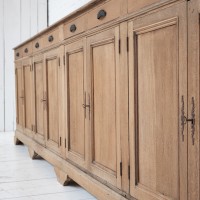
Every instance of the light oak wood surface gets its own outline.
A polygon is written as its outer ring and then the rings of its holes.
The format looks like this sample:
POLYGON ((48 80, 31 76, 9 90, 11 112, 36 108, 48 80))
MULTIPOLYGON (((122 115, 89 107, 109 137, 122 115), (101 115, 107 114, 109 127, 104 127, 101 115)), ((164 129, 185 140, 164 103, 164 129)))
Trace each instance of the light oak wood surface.
POLYGON ((16 108, 17 127, 15 139, 15 143, 23 142, 28 146, 31 157, 37 154, 48 160, 54 167, 59 182, 64 185, 71 179, 76 181, 99 199, 177 200, 199 200, 199 106, 199 0, 143 0, 139 1, 121 0, 94 0, 89 4, 60 21, 24 43, 15 48, 16 108))

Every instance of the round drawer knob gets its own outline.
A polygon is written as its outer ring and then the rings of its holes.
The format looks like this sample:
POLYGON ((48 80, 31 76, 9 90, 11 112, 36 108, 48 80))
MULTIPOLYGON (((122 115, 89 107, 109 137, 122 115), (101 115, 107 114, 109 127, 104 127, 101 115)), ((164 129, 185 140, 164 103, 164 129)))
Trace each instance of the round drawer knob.
POLYGON ((76 31, 77 28, 75 24, 72 24, 70 27, 70 32, 72 32, 72 33, 76 31))
POLYGON ((20 57, 18 56, 20 55, 18 51, 16 54, 16 57, 20 57))
POLYGON ((28 53, 28 49, 27 48, 23 51, 26 53, 28 53))
POLYGON ((39 44, 38 41, 35 45, 35 48, 39 48, 39 44))
POLYGON ((48 37, 48 41, 51 42, 55 39, 54 38, 52 35, 48 37))
POLYGON ((105 10, 100 10, 97 15, 97 19, 99 19, 99 20, 105 17, 106 17, 107 14, 105 10))

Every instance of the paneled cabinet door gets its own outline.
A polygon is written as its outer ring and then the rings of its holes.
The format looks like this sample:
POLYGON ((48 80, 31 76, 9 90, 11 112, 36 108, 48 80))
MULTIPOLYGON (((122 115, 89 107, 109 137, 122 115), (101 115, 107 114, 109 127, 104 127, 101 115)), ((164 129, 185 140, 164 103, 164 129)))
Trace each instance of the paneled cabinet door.
POLYGON ((90 172, 116 187, 121 188, 120 164, 121 160, 120 146, 119 107, 119 57, 119 27, 115 27, 87 38, 87 77, 86 108, 86 118, 89 119, 89 139, 90 143, 89 148, 89 162, 90 172))
POLYGON ((16 68, 15 69, 15 79, 16 85, 15 83, 16 89, 16 113, 17 129, 23 131, 24 127, 24 96, 23 79, 23 71, 22 62, 20 61, 15 63, 16 68))
POLYGON ((85 39, 81 39, 81 40, 65 46, 66 68, 65 94, 67 95, 65 99, 66 99, 66 111, 67 115, 66 120, 66 130, 67 135, 66 148, 66 158, 78 164, 82 167, 86 168, 86 148, 88 145, 87 139, 86 124, 86 102, 88 99, 86 92, 86 70, 85 65, 86 57, 85 50, 86 44, 85 39))
POLYGON ((34 122, 33 128, 34 132, 34 139, 40 143, 40 144, 45 145, 45 133, 46 119, 45 115, 47 108, 47 101, 45 101, 46 97, 45 89, 44 88, 45 70, 44 63, 44 59, 43 55, 41 55, 33 57, 33 71, 32 75, 33 83, 33 92, 34 90, 33 97, 34 110, 33 114, 34 122))
POLYGON ((60 83, 61 81, 60 76, 61 78, 61 74, 63 74, 60 57, 60 48, 57 48, 45 53, 45 67, 45 72, 44 91, 43 102, 46 107, 45 112, 45 118, 46 116, 45 123, 45 129, 46 137, 45 135, 46 142, 46 146, 53 151, 58 154, 61 154, 62 139, 61 126, 60 128, 62 118, 60 117, 60 113, 65 111, 62 109, 60 104, 60 100, 62 100, 61 87, 60 83))
POLYGON ((129 36, 130 40, 129 63, 129 110, 130 152, 130 192, 133 197, 140 200, 165 200, 187 200, 187 126, 185 116, 187 116, 187 31, 186 2, 181 2, 156 12, 135 19, 129 23, 129 36))
POLYGON ((29 58, 22 61, 23 71, 23 84, 24 106, 24 121, 25 119, 24 128, 24 132, 27 136, 31 137, 33 136, 32 132, 33 128, 33 119, 32 115, 33 113, 33 97, 32 99, 33 92, 32 75, 32 60, 33 59, 29 58))

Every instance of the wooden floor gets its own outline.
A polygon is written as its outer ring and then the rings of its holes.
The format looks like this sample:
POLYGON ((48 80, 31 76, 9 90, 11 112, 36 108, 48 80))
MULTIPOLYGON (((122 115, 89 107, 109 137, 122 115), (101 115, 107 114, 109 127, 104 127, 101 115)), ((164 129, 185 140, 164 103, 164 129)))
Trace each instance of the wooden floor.
POLYGON ((64 200, 95 200, 95 198, 77 184, 73 183, 68 186, 63 187, 57 182, 55 174, 52 166, 43 159, 31 160, 28 154, 27 146, 21 145, 15 146, 13 142, 14 133, 0 133, 0 199, 3 200, 7 199, 14 200, 64 200))

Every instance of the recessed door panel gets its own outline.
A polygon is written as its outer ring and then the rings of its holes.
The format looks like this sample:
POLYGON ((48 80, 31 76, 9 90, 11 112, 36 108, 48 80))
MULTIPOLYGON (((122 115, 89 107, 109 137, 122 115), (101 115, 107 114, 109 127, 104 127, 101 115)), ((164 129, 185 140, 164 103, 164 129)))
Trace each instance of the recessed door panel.
POLYGON ((116 128, 116 76, 115 53, 115 48, 114 41, 110 41, 109 43, 100 45, 95 47, 94 46, 92 50, 93 64, 92 62, 93 68, 93 90, 94 94, 93 96, 94 106, 93 104, 94 112, 94 120, 93 129, 94 145, 93 143, 94 149, 93 161, 97 164, 112 170, 114 174, 116 174, 117 164, 117 148, 116 139, 117 135, 116 128))
POLYGON ((87 100, 87 96, 85 86, 85 40, 81 39, 71 44, 65 46, 66 63, 66 77, 67 75, 66 83, 67 99, 66 97, 67 113, 67 142, 68 140, 67 146, 66 157, 82 167, 86 168, 86 135, 85 130, 86 130, 85 126, 86 121, 87 113, 85 105, 87 100))
POLYGON ((47 99, 45 90, 44 89, 44 66, 43 55, 41 55, 33 58, 33 73, 34 93, 34 99, 33 97, 34 105, 34 124, 35 140, 37 140, 40 144, 44 145, 45 143, 45 134, 46 120, 45 115, 47 111, 47 103, 46 99, 47 99))
POLYGON ((16 78, 17 88, 16 86, 17 92, 16 90, 17 98, 17 111, 18 117, 17 115, 18 120, 18 124, 22 127, 24 126, 24 113, 23 115, 24 108, 24 104, 23 83, 23 71, 22 67, 18 67, 17 69, 16 67, 16 78))
POLYGON ((187 116, 187 65, 186 54, 187 56, 186 41, 186 13, 180 14, 180 8, 182 13, 185 8, 185 2, 170 8, 133 21, 129 23, 129 32, 131 39, 130 44, 133 48, 130 50, 129 75, 129 95, 130 108, 129 112, 130 122, 129 128, 130 132, 130 155, 131 171, 130 188, 132 196, 139 199, 174 199, 178 200, 187 199, 187 130, 186 125, 181 121, 183 114, 187 116))
POLYGON ((83 105, 84 87, 84 66, 83 53, 82 51, 71 54, 68 58, 69 60, 69 102, 70 118, 69 133, 70 131, 69 142, 69 150, 73 151, 81 155, 82 156, 84 156, 84 115, 83 108, 82 103, 83 105))
POLYGON ((90 117, 90 127, 91 125, 90 140, 91 144, 90 151, 90 170, 95 174, 109 183, 117 187, 121 188, 120 165, 121 160, 120 149, 120 131, 118 126, 119 122, 119 85, 119 48, 118 44, 119 38, 119 27, 117 27, 98 34, 92 37, 88 38, 87 42, 88 56, 87 74, 90 79, 88 79, 88 91, 90 91, 91 110, 90 117))
POLYGON ((24 68, 24 86, 25 102, 25 128, 31 130, 32 130, 32 78, 31 65, 27 65, 23 66, 24 68))
POLYGON ((59 142, 59 128, 58 101, 58 61, 57 57, 52 59, 47 60, 47 67, 46 65, 47 73, 46 71, 47 79, 47 89, 48 107, 48 140, 50 140, 56 143, 57 145, 59 142))
POLYGON ((62 101, 63 96, 62 89, 63 85, 60 83, 62 83, 62 79, 63 73, 61 64, 60 59, 60 53, 62 53, 59 48, 57 48, 46 53, 44 56, 45 57, 44 84, 43 99, 42 99, 45 117, 44 118, 44 126, 46 135, 45 136, 46 146, 50 149, 54 151, 56 153, 61 154, 62 138, 60 132, 63 132, 62 124, 64 108, 63 110, 62 105, 62 101))
POLYGON ((178 128, 178 88, 177 51, 176 47, 177 43, 176 32, 176 25, 171 26, 149 32, 138 36, 138 98, 138 155, 138 166, 139 164, 138 179, 139 183, 151 189, 176 199, 178 198, 178 173, 179 169, 178 162, 178 136, 177 132, 178 128))
POLYGON ((42 63, 36 63, 35 66, 35 75, 36 91, 36 121, 37 133, 43 136, 44 135, 43 128, 43 110, 45 106, 46 105, 43 105, 41 101, 43 98, 43 67, 42 63))

